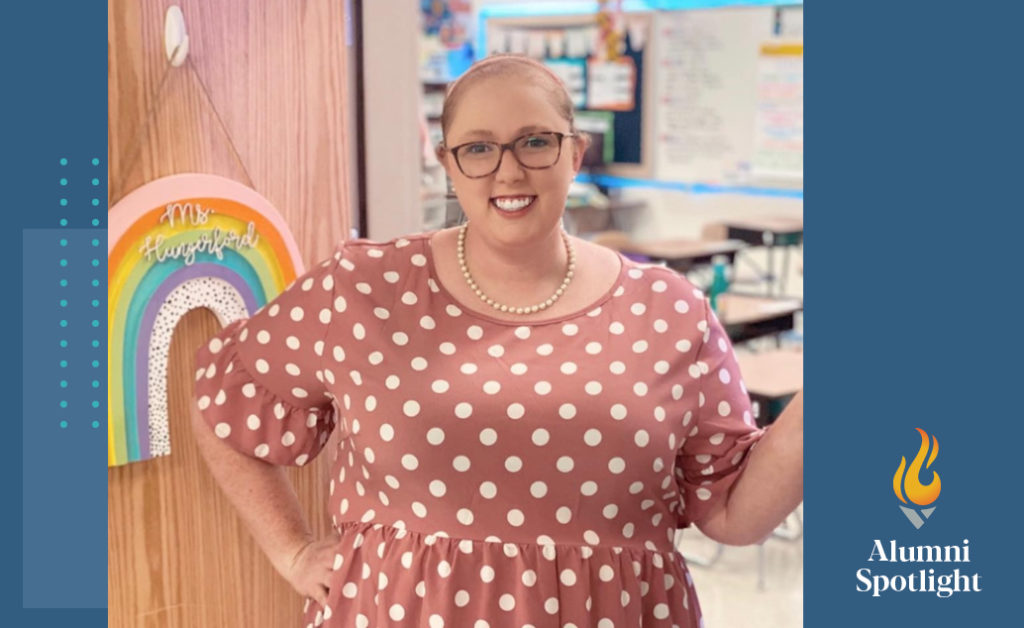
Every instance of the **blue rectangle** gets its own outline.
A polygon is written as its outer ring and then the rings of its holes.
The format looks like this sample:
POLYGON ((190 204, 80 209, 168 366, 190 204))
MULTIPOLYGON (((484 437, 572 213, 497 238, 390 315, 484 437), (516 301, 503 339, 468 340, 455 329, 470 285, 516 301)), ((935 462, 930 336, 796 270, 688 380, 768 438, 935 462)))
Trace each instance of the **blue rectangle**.
POLYGON ((22 398, 22 563, 23 605, 27 608, 104 608, 106 604, 106 522, 101 518, 80 516, 105 503, 107 476, 105 465, 106 432, 106 281, 99 281, 105 274, 105 233, 98 229, 30 229, 23 231, 22 354, 23 393, 22 398))
POLYGON ((805 622, 808 627, 921 626, 995 626, 1019 624, 1021 548, 1017 511, 1024 418, 1021 412, 1021 353, 1024 337, 1019 320, 1022 221, 1021 180, 1022 95, 1018 46, 1021 6, 1002 4, 998 13, 965 12, 966 5, 860 2, 815 4, 806 16, 805 301, 806 370, 805 499, 805 622), (938 498, 928 504, 903 503, 908 469, 922 444, 918 427, 936 439, 937 457, 915 475, 922 484, 941 483, 938 498), (884 560, 874 551, 876 538, 887 550, 893 541, 903 548, 970 546, 970 560, 952 563, 884 560), (940 595, 938 578, 957 573, 978 577, 981 590, 940 595), (902 512, 901 507, 936 508, 918 530, 902 512), (871 588, 883 576, 890 586, 876 596, 871 588))

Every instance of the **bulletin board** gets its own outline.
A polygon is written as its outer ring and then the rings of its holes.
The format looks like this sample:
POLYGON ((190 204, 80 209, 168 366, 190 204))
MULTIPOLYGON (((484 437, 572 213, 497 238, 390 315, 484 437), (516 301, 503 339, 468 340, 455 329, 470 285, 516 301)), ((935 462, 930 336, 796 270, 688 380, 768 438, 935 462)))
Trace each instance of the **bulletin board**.
MULTIPOLYGON (((691 184, 763 187, 796 190, 802 189, 803 151, 803 6, 771 6, 759 5, 668 11, 627 11, 622 17, 628 47, 621 52, 637 67, 633 106, 609 107, 614 113, 615 156, 606 173, 616 176, 691 184)), ((553 57, 570 58, 574 61, 549 60, 576 79, 581 75, 580 60, 591 53, 597 33, 593 15, 548 16, 532 18, 494 17, 485 21, 486 54, 511 51, 543 59, 553 57)), ((574 100, 585 103, 592 94, 585 78, 575 83, 574 100)))
POLYGON ((642 168, 647 158, 643 133, 646 95, 649 91, 645 84, 648 35, 652 13, 632 13, 625 16, 626 32, 620 57, 612 63, 599 63, 592 59, 598 30, 592 15, 498 18, 486 20, 486 54, 505 53, 525 54, 544 62, 566 85, 579 112, 611 112, 614 150, 611 160, 615 167, 642 168))

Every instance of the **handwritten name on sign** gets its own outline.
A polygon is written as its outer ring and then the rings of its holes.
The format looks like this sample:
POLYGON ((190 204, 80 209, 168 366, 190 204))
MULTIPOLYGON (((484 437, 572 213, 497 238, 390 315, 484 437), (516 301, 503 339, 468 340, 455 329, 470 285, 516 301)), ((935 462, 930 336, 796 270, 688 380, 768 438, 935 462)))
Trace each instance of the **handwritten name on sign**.
MULTIPOLYGON (((196 239, 167 244, 165 235, 148 236, 140 251, 148 262, 155 258, 159 263, 169 259, 182 259, 186 265, 192 265, 198 253, 206 252, 216 256, 218 260, 223 260, 223 252, 226 247, 237 250, 255 247, 260 236, 255 232, 255 223, 250 221, 245 232, 237 232, 214 227, 210 229, 195 231, 196 239)), ((200 227, 206 224, 212 214, 217 213, 211 208, 205 208, 197 203, 169 203, 158 221, 173 228, 177 225, 184 227, 200 227)))

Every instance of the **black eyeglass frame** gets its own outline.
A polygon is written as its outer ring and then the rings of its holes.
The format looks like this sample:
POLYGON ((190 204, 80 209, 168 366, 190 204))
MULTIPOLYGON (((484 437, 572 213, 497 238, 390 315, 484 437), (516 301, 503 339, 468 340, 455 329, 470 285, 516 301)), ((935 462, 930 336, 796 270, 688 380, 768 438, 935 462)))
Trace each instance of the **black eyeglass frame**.
POLYGON ((477 179, 493 175, 501 166, 505 151, 508 150, 519 165, 523 168, 533 170, 541 170, 553 167, 559 162, 562 148, 563 140, 567 138, 577 137, 579 133, 567 133, 544 131, 525 134, 514 139, 507 143, 502 143, 478 140, 464 143, 451 148, 441 147, 453 154, 457 166, 462 174, 468 178, 477 179), (525 165, 518 157, 514 149, 515 144, 523 139, 542 135, 552 135, 557 137, 558 153, 554 161, 548 166, 535 167, 525 165), (486 174, 478 175, 468 175, 463 168, 459 159, 458 152, 461 148, 476 144, 489 144, 498 146, 500 151, 498 160, 494 169, 486 174))

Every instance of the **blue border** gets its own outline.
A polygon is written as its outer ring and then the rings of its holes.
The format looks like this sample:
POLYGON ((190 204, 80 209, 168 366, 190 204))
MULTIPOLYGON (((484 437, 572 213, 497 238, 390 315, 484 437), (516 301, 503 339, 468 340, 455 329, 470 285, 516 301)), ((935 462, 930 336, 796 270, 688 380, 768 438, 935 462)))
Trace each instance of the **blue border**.
MULTIPOLYGON (((860 2, 854 5, 825 2, 813 11, 813 53, 806 59, 809 82, 806 122, 821 131, 808 135, 807 180, 822 211, 809 213, 806 250, 807 411, 806 448, 805 626, 891 626, 909 622, 928 627, 994 625, 1019 615, 1021 552, 1019 519, 1015 516, 1024 428, 1021 412, 1019 359, 1024 340, 1015 305, 1021 265, 1020 157, 1012 140, 1021 128, 1022 98, 1012 77, 1019 73, 1013 52, 1024 7, 1007 2, 997 15, 903 3, 860 2), (968 569, 982 573, 983 592, 949 598, 907 593, 872 598, 855 590, 854 572, 865 565, 871 538, 894 539, 907 544, 946 544, 970 537, 973 557, 968 569), (936 464, 944 485, 936 513, 920 531, 908 526, 891 492, 892 475, 900 457, 914 454, 916 425, 928 429, 942 444, 936 464)), ((25 229, 53 229, 65 215, 72 229, 89 229, 105 207, 90 205, 91 189, 71 185, 67 210, 60 206, 58 158, 67 157, 74 168, 106 153, 106 4, 94 0, 56 3, 15 2, 5 5, 6 32, 0 50, 6 59, 4 150, 0 150, 8 212, 0 258, 10 270, 23 261, 22 238, 25 229)), ((103 609, 24 609, 19 585, 22 563, 5 560, 9 585, 0 590, 0 617, 7 626, 100 627, 107 623, 103 609)), ((85 446, 70 462, 88 484, 81 503, 63 519, 63 535, 91 527, 106 529, 104 455, 85 446)), ((92 567, 101 583, 106 572, 104 532, 50 564, 54 596, 83 583, 65 570, 92 567)), ((20 360, 9 360, 1 384, 13 416, 10 438, 20 443, 23 421, 37 409, 23 404, 20 360)), ((0 477, 8 496, 18 504, 23 476, 24 451, 0 457, 0 477)), ((3 556, 21 556, 22 519, 3 518, 3 556)), ((22 309, 13 305, 1 310, 11 347, 20 345, 22 309)), ((45 280, 42 272, 27 268, 26 278, 45 280)))
POLYGON ((107 64, 107 3, 97 0, 16 3, 4 4, 5 35, 0 40, 0 53, 5 59, 3 148, 0 152, 0 174, 4 181, 6 227, 0 253, 12 282, 10 299, 23 299, 2 309, 9 346, 21 354, 6 361, 7 375, 0 380, 9 412, 7 426, 11 446, 0 462, 4 493, 22 512, 2 519, 2 552, 7 585, 0 590, 0 624, 11 626, 92 628, 106 625, 107 576, 106 354, 107 64))
POLYGON ((753 196, 787 198, 803 200, 804 196, 803 190, 766 188, 750 186, 735 186, 700 183, 692 183, 639 178, 635 178, 598 174, 591 174, 580 172, 575 179, 581 182, 587 182, 613 188, 641 188, 680 191, 695 194, 735 194, 753 196))

